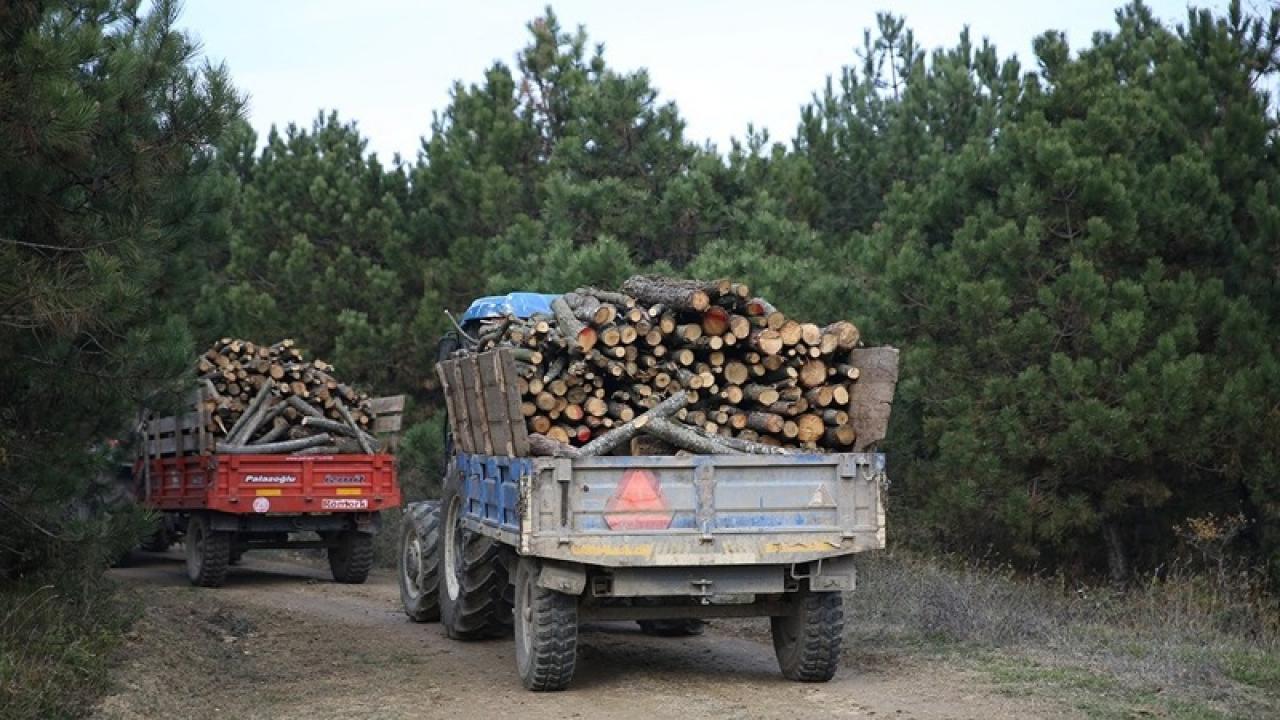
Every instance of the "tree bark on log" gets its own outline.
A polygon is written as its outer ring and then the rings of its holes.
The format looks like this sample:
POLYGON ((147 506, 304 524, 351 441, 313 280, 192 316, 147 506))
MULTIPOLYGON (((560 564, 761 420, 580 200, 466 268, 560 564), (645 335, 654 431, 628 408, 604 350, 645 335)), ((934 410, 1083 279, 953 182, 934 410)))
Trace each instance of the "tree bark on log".
POLYGON ((300 398, 295 396, 291 396, 286 399, 287 404, 304 415, 321 418, 324 418, 324 414, 314 407, 300 398))
POLYGON ((560 297, 551 302, 551 307, 560 330, 566 339, 570 339, 575 349, 581 354, 589 353, 596 343, 596 331, 577 319, 572 309, 564 299, 560 297))
MULTIPOLYGON (((244 424, 237 435, 228 437, 228 441, 234 444, 241 445, 247 444, 259 427, 271 417, 275 416, 284 407, 284 403, 279 403, 273 406, 268 402, 264 402, 258 408, 249 421, 244 424)), ((265 382, 263 387, 267 388, 265 382)))
POLYGON ((689 430, 725 447, 747 454, 776 455, 793 455, 794 451, 780 447, 767 445, 747 439, 734 437, 711 433, 704 429, 680 423, 678 426, 689 430))
POLYGON ((233 445, 239 444, 237 440, 240 432, 246 424, 250 421, 260 405, 270 396, 274 382, 268 379, 262 386, 249 405, 241 415, 228 434, 226 441, 233 445))
POLYGON ((745 427, 749 428, 761 433, 777 433, 782 431, 785 423, 782 416, 773 413, 754 411, 749 412, 742 412, 746 417, 745 427))
POLYGON ((342 448, 337 445, 322 445, 304 449, 291 454, 298 455, 314 456, 319 455, 335 455, 343 453, 342 448))
POLYGON ((592 287, 582 287, 573 291, 581 295, 590 296, 595 298, 602 302, 612 304, 622 308, 633 308, 637 304, 635 299, 621 292, 607 291, 592 287))
POLYGON ((695 453, 712 455, 725 454, 747 454, 721 442, 718 435, 714 440, 706 434, 697 430, 681 424, 660 418, 656 418, 647 423, 644 428, 645 432, 672 444, 695 453))
POLYGON ((341 400, 336 400, 335 403, 338 410, 343 419, 350 428, 361 450, 366 454, 374 454, 374 449, 371 444, 365 438, 361 430, 352 417, 349 410, 341 400))
POLYGON ((707 292, 699 288, 700 284, 693 281, 680 281, 654 276, 633 276, 623 283, 621 288, 622 292, 648 304, 661 304, 673 309, 700 312, 705 311, 710 305, 710 298, 707 292))
POLYGON ((744 387, 744 392, 747 398, 762 405, 766 406, 771 405, 779 400, 780 397, 778 391, 774 388, 766 385, 756 384, 749 384, 744 387))
POLYGON ((634 435, 653 421, 668 417, 685 406, 688 399, 688 392, 681 391, 630 421, 600 436, 580 448, 580 456, 585 457, 606 454, 631 439, 634 435))
POLYGON ((534 456, 553 457, 575 458, 580 456, 580 450, 542 434, 532 432, 528 437, 530 451, 534 456))
POLYGON ((824 433, 824 440, 830 445, 837 447, 845 447, 853 445, 857 438, 853 424, 846 423, 833 427, 828 427, 824 433))
POLYGON ((777 311, 775 307, 765 299, 757 297, 747 301, 745 306, 747 314, 751 316, 766 316, 777 311))
POLYGON ((363 431, 354 429, 346 423, 319 417, 307 416, 302 419, 300 424, 305 427, 314 427, 321 430, 354 438, 359 436, 363 436, 365 440, 371 443, 376 442, 376 438, 363 431))
POLYGON ((267 444, 246 446, 238 445, 227 445, 219 442, 216 447, 216 452, 220 454, 271 454, 291 452, 321 445, 331 444, 333 438, 327 433, 291 440, 267 444))
MULTIPOLYGON (((287 419, 278 416, 273 419, 273 427, 257 439, 250 442, 249 445, 261 445, 277 441, 287 433, 292 426, 287 419)), ((280 403, 281 406, 287 407, 286 403, 280 403)))

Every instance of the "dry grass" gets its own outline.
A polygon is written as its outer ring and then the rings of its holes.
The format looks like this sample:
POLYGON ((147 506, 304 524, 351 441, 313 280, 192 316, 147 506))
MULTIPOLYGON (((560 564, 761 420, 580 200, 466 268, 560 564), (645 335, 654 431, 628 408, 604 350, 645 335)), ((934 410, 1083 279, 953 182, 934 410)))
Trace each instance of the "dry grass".
POLYGON ((1212 572, 1194 573, 1178 568, 1122 592, 1109 588, 1067 587, 1061 579, 1026 579, 1006 570, 982 568, 948 559, 935 560, 898 552, 870 555, 860 566, 859 586, 849 605, 848 642, 855 652, 915 652, 956 654, 966 657, 1011 691, 1046 692, 1068 699, 1089 715, 1108 717, 1147 713, 1176 717, 1273 717, 1280 713, 1280 611, 1255 574, 1219 568, 1212 572))
POLYGON ((103 580, 77 586, 74 595, 50 585, 10 587, 0 591, 0 717, 5 720, 70 718, 81 716, 106 687, 110 655, 135 617, 135 612, 125 607, 103 580))

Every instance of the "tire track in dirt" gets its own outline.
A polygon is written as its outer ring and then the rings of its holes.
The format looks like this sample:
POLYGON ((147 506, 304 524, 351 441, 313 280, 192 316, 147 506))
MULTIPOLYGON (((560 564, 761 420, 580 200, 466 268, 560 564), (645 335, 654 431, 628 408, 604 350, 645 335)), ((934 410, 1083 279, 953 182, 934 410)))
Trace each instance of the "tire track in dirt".
POLYGON ((933 662, 899 661, 891 667, 854 667, 848 660, 832 683, 794 684, 779 677, 763 621, 714 621, 702 637, 656 638, 640 634, 631 623, 591 625, 582 630, 577 677, 566 692, 541 694, 524 691, 516 677, 511 639, 462 644, 448 639, 438 624, 414 625, 401 613, 394 575, 376 572, 365 586, 333 584, 325 569, 249 557, 231 572, 226 587, 214 590, 189 588, 178 554, 148 556, 136 566, 111 571, 146 607, 114 671, 118 690, 101 703, 94 717, 115 720, 171 716, 198 718, 459 718, 516 717, 526 720, 577 718, 632 720, 682 716, 723 718, 891 718, 895 719, 1072 717, 1075 713, 1031 699, 1003 695, 975 674, 933 662))

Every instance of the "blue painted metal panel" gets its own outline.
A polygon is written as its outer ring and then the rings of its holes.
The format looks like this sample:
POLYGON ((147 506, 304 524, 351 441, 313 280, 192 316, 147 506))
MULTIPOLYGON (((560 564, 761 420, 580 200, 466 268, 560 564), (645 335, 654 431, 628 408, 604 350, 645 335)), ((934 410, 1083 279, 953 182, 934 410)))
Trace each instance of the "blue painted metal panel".
POLYGON ((482 297, 473 301, 461 318, 461 322, 465 323, 471 321, 508 315, 513 315, 519 318, 527 318, 535 314, 551 314, 550 304, 559 295, 525 292, 514 292, 506 295, 482 297))
POLYGON ((519 533, 519 477, 533 472, 533 458, 498 457, 463 453, 458 453, 456 459, 458 469, 463 479, 463 492, 466 516, 487 525, 515 533, 519 533))
MULTIPOLYGON (((575 533, 610 533, 604 509, 628 469, 639 468, 655 472, 673 517, 668 531, 699 531, 697 520, 700 500, 695 486, 694 469, 705 462, 716 466, 714 487, 710 510, 712 521, 708 531, 817 531, 837 528, 839 521, 836 500, 839 481, 828 455, 799 455, 769 458, 764 468, 759 465, 761 458, 735 463, 733 457, 694 459, 638 456, 599 457, 575 466, 572 489, 575 499, 570 525, 575 533)), ((520 526, 519 507, 519 477, 535 475, 535 458, 513 458, 457 453, 457 465, 463 476, 467 515, 478 522, 518 534, 520 526)), ((883 454, 865 456, 875 471, 884 470, 883 454)))

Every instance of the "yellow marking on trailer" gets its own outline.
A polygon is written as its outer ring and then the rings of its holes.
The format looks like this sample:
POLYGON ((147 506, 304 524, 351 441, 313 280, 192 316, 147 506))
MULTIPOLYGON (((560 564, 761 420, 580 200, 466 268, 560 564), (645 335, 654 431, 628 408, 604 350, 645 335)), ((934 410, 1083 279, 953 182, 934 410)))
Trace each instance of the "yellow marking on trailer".
POLYGON ((282 495, 282 490, 278 488, 260 488, 256 490, 256 496, 264 496, 273 497, 282 495))
POLYGON ((340 496, 362 495, 362 489, 358 487, 340 487, 336 489, 336 494, 340 496))
POLYGON ((640 545, 619 545, 585 544, 574 543, 571 547, 571 554, 579 556, 620 557, 647 557, 652 555, 654 547, 650 544, 640 545))
POLYGON ((841 544, 828 541, 812 541, 808 542, 781 542, 769 543, 764 546, 763 553, 785 553, 814 552, 825 551, 833 549, 840 549, 841 544))

